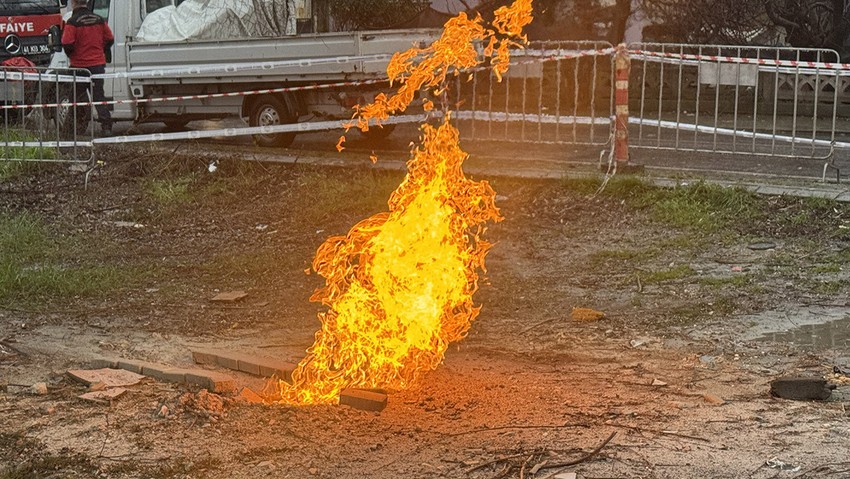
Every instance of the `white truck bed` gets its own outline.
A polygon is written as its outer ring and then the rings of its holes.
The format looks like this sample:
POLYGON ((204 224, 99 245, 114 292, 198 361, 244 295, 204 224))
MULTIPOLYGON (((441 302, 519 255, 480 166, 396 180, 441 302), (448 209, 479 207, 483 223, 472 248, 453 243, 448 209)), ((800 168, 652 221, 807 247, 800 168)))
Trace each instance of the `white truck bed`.
POLYGON ((415 46, 427 45, 437 38, 439 30, 391 30, 385 31, 342 32, 300 35, 289 37, 227 40, 209 40, 155 43, 147 42, 129 42, 127 46, 128 58, 128 75, 134 84, 148 85, 208 83, 213 79, 221 83, 263 81, 267 80, 300 82, 353 80, 383 76, 390 56, 396 52, 415 46), (257 70, 222 71, 222 65, 236 66, 266 62, 284 62, 305 60, 301 62, 257 70), (308 59, 320 59, 367 56, 386 55, 381 59, 342 59, 338 62, 310 64, 308 59), (215 73, 185 74, 193 68, 203 70, 215 70, 215 73))

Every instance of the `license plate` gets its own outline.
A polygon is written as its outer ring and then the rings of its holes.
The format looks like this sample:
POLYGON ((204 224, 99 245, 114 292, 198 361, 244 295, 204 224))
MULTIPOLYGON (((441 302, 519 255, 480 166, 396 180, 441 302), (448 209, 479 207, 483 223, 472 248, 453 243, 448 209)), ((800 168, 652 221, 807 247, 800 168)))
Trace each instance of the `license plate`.
POLYGON ((22 48, 22 54, 26 55, 35 54, 45 54, 50 53, 50 49, 49 49, 48 45, 24 45, 22 48))

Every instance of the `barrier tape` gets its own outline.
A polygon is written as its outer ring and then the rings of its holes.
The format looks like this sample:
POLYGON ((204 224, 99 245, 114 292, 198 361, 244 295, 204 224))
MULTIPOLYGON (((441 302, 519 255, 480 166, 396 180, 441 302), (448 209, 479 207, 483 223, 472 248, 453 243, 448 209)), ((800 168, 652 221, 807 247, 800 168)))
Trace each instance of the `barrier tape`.
MULTIPOLYGON (((290 87, 233 92, 146 98, 114 100, 35 104, 12 104, 0 105, 0 110, 35 109, 108 105, 151 103, 233 97, 325 89, 377 84, 389 82, 387 78, 362 80, 290 87)), ((533 57, 529 60, 511 63, 511 66, 518 66, 549 61, 573 59, 590 56, 601 56, 608 55, 614 52, 613 48, 592 50, 559 50, 555 49, 537 50, 519 50, 530 54, 521 56, 533 57)), ((490 70, 490 67, 483 66, 468 70, 473 72, 490 70)), ((95 75, 91 78, 104 78, 104 75, 95 75)))
MULTIPOLYGON (((126 136, 118 136, 93 139, 91 143, 96 145, 119 144, 154 141, 190 140, 209 138, 245 136, 252 135, 286 133, 298 133, 344 129, 350 128, 351 120, 335 120, 331 121, 310 122, 252 127, 229 128, 212 130, 198 130, 194 131, 161 133, 126 136)), ((437 112, 427 115, 406 115, 389 118, 380 122, 380 125, 390 125, 408 123, 419 123, 430 118, 440 117, 441 113, 437 112)), ((370 126, 377 127, 378 123, 370 120, 370 126)))
POLYGON ((133 99, 56 103, 0 105, 0 110, 7 109, 37 109, 63 107, 70 107, 146 103, 152 103, 174 101, 245 96, 300 91, 314 90, 350 86, 384 83, 388 81, 385 77, 381 79, 365 80, 313 85, 254 90, 248 91, 190 95, 133 99))
MULTIPOLYGON (((735 130, 728 128, 721 128, 708 125, 698 125, 664 120, 633 118, 629 118, 630 124, 681 130, 712 135, 735 136, 751 139, 762 140, 775 140, 787 143, 798 144, 845 149, 850 147, 850 142, 835 141, 815 138, 806 138, 755 132, 748 130, 735 130)), ((653 146, 632 145, 636 147, 653 148, 653 146)), ((741 154, 746 154, 750 152, 742 151, 741 154)))
POLYGON ((91 83, 91 78, 87 71, 80 70, 80 75, 71 75, 51 72, 35 73, 10 70, 6 67, 0 71, 0 80, 7 81, 20 81, 24 80, 31 81, 39 81, 50 80, 51 82, 68 83, 91 83))
MULTIPOLYGON (((730 63, 763 66, 793 68, 788 72, 799 72, 824 73, 823 70, 831 70, 841 75, 850 75, 850 64, 840 63, 772 59, 739 57, 712 55, 692 54, 668 52, 658 52, 639 50, 629 50, 630 55, 654 58, 691 61, 693 65, 701 62, 730 63)), ((774 67, 771 71, 775 71, 774 67)))

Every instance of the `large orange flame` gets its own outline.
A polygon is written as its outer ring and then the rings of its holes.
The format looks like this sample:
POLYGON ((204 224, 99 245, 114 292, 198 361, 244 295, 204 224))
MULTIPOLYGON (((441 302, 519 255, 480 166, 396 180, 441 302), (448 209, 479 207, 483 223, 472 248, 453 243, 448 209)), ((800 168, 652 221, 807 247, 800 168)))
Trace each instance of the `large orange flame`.
MULTIPOLYGON (((422 142, 409 159, 407 176, 388 201, 389 210, 359 222, 346 236, 331 237, 319 248, 312 267, 327 280, 325 285, 310 298, 330 308, 319 316, 323 328, 316 333, 315 341, 292 375, 292 383, 280 382, 276 387, 281 402, 295 404, 336 403, 341 390, 347 387, 404 389, 423 372, 437 368, 450 342, 463 339, 480 310, 471 300, 478 287, 478 272, 485 270, 484 259, 491 245, 481 238, 486 222, 501 220, 494 201, 495 193, 486 181, 473 181, 465 177, 461 167, 467 156, 459 147, 459 131, 450 123, 451 115, 447 110, 439 126, 422 126, 422 142)), ((358 107, 354 125, 366 130, 370 119, 379 122, 407 108, 421 91, 440 97, 448 76, 479 65, 485 60, 475 47, 480 44, 499 78, 508 68, 510 47, 524 44, 523 27, 531 21, 531 0, 516 0, 511 6, 497 9, 492 28, 485 27, 482 19, 461 14, 448 22, 441 37, 427 49, 414 48, 395 55, 387 68, 391 80, 402 84, 392 96, 379 95, 373 104, 358 107)), ((433 106, 433 101, 425 99, 426 110, 433 106)))

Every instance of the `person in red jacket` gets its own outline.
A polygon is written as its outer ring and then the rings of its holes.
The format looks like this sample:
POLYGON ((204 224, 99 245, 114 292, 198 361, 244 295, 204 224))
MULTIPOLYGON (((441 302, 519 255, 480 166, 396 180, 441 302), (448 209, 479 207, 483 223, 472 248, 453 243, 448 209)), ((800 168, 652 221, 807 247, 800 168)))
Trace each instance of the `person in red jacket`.
MULTIPOLYGON (((72 15, 65 25, 62 37, 62 46, 69 58, 71 67, 86 69, 92 74, 104 74, 107 61, 106 56, 114 42, 114 37, 110 28, 104 19, 93 12, 87 5, 87 0, 73 0, 73 10, 72 15)), ((111 115, 109 109, 106 105, 97 105, 96 107, 103 134, 107 135, 111 133, 111 115)), ((101 101, 105 100, 103 79, 92 79, 92 92, 94 101, 101 101)))

